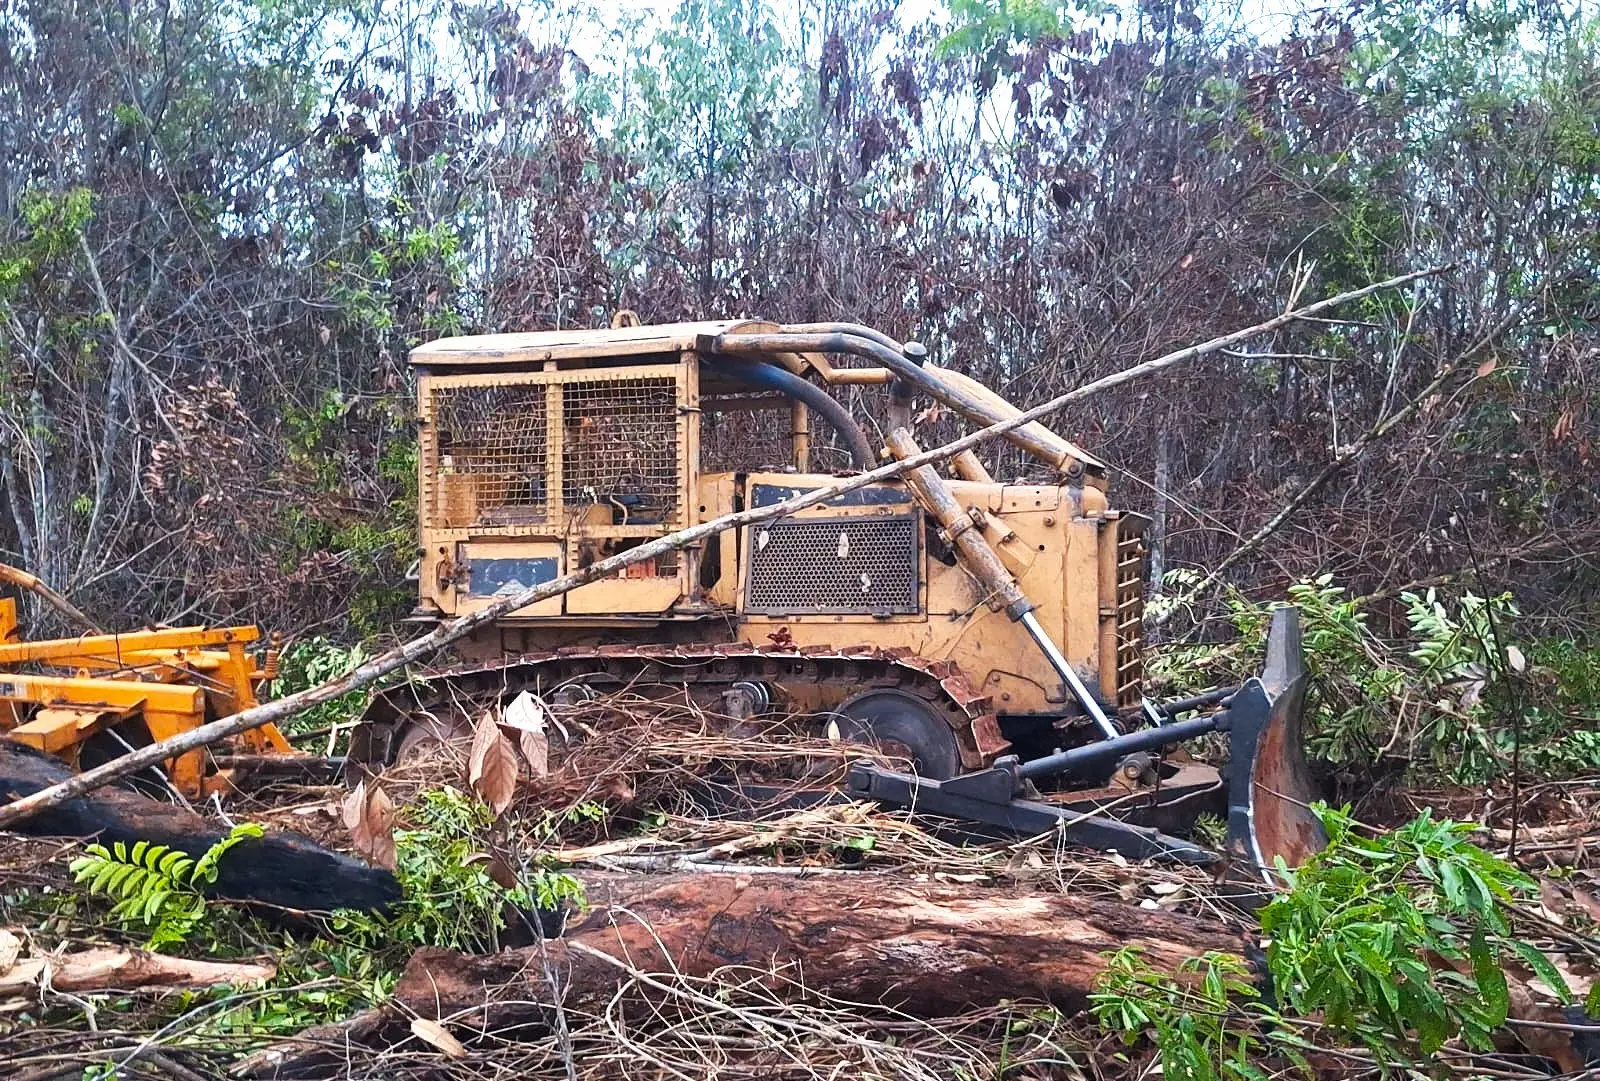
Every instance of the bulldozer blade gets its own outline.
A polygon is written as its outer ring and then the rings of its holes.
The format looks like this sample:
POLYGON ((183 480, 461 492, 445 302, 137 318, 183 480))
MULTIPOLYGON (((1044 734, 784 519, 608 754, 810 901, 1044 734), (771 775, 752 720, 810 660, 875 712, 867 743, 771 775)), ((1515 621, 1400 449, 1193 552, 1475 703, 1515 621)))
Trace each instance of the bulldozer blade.
POLYGON ((1229 851, 1254 866, 1265 884, 1276 885, 1278 860, 1293 869, 1327 845, 1327 836, 1311 805, 1317 798, 1305 752, 1302 710, 1308 681, 1297 609, 1286 607, 1273 611, 1262 675, 1246 682, 1231 702, 1229 785, 1229 851))

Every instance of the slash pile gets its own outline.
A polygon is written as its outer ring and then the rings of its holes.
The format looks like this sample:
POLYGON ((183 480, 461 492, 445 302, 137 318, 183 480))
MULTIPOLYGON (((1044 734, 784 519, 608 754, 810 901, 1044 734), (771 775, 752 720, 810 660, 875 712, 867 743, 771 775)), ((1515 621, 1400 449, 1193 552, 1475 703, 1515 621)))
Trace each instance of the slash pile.
MULTIPOLYGON (((43 982, 0 1003, 0 1075, 32 1081, 80 1077, 438 1079, 530 1078, 1067 1079, 1145 1077, 1160 1051, 1101 1031, 1084 1009, 1110 954, 1132 945, 1156 970, 1177 974, 1206 954, 1236 957, 1245 972, 1260 962, 1250 897, 1211 872, 1070 850, 1052 836, 963 844, 928 819, 860 804, 795 800, 840 779, 841 748, 777 724, 740 729, 691 705, 620 697, 590 703, 543 728, 543 751, 491 714, 470 737, 437 745, 366 783, 391 806, 388 821, 361 825, 398 834, 401 877, 441 790, 485 803, 453 845, 509 888, 528 888, 559 871, 582 883, 587 904, 567 907, 564 928, 514 912, 488 953, 366 938, 347 920, 284 927, 215 910, 215 922, 176 950, 186 957, 247 961, 274 954, 280 974, 266 983, 205 990, 70 991, 43 982)), ((137 945, 139 928, 118 926, 64 874, 76 845, 9 837, 0 849, 0 924, 16 929, 28 956, 137 945)), ((231 811, 352 849, 346 790, 290 785, 235 806, 231 811)), ((1552 944, 1575 985, 1592 979, 1581 883, 1562 886, 1563 911, 1521 913, 1529 935, 1552 944)), ((1330 1077, 1375 1077, 1379 1062, 1328 1037, 1314 1019, 1297 1021, 1303 1064, 1269 1054, 1259 1066, 1330 1077)), ((1550 1076, 1553 1051, 1527 1040, 1487 1055, 1446 1046, 1452 1065, 1508 1079, 1550 1076)))

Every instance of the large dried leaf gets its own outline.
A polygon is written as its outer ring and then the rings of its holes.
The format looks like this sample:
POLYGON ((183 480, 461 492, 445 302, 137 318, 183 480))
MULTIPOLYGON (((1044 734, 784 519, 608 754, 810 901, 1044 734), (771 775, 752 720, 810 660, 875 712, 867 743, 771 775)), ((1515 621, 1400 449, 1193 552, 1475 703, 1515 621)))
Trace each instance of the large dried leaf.
POLYGON ((542 731, 521 730, 519 734, 519 746, 533 776, 537 778, 547 775, 549 771, 549 737, 542 731))
POLYGON ((486 872, 495 883, 508 890, 514 889, 520 884, 518 874, 505 858, 499 855, 491 855, 487 864, 486 872))
POLYGON ((1559 926, 1565 926, 1565 914, 1566 902, 1560 888, 1547 878, 1539 878, 1539 885, 1541 914, 1559 926))
POLYGON ((369 788, 364 779, 345 799, 342 806, 343 820, 350 831, 353 847, 375 865, 392 870, 396 867, 397 853, 394 835, 395 813, 393 802, 379 785, 374 784, 369 788))
POLYGON ((1559 416, 1551 434, 1554 441, 1561 442, 1565 440, 1566 436, 1572 432, 1576 423, 1577 416, 1575 408, 1569 405, 1559 416))
POLYGON ((547 733, 548 714, 540 701, 527 691, 522 691, 506 709, 502 724, 516 730, 518 745, 534 777, 544 777, 549 771, 549 743, 547 733))
POLYGON ((517 769, 515 753, 492 713, 486 713, 478 722, 470 754, 468 778, 470 786, 496 816, 502 814, 511 804, 516 789, 517 769))
POLYGON ((345 826, 354 834, 358 829, 363 819, 367 791, 365 778, 357 786, 347 794, 341 806, 342 819, 345 826))
POLYGON ((11 970, 21 953, 21 940, 13 933, 4 929, 0 929, 0 976, 11 970))
POLYGON ((438 1022, 417 1016, 410 1023, 410 1030, 414 1036, 437 1049, 449 1058, 456 1059, 465 1059, 468 1054, 466 1047, 438 1022))
POLYGON ((367 806, 367 817, 371 834, 370 858, 377 865, 393 871, 397 865, 397 852, 394 830, 396 816, 393 802, 384 790, 375 786, 369 796, 367 806))

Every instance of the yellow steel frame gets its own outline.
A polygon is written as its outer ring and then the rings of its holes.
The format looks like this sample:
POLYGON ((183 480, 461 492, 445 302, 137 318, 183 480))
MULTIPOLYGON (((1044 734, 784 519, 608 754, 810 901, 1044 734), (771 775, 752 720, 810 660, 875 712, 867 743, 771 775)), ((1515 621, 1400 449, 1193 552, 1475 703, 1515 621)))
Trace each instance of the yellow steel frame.
MULTIPOLYGON (((222 717, 257 705, 256 686, 265 677, 244 648, 260 636, 254 627, 211 628, 189 627, 0 645, 0 730, 11 738, 75 762, 83 742, 96 732, 141 718, 152 740, 159 741, 204 724, 209 714, 222 717), (22 664, 75 672, 69 676, 15 672, 22 664)), ((206 753, 198 748, 165 763, 175 788, 195 799, 227 785, 226 774, 206 772, 206 753)), ((266 724, 241 735, 243 749, 258 752, 291 751, 289 743, 275 725, 266 724)), ((0 598, 0 628, 15 631, 15 603, 0 598)))
POLYGON ((221 628, 190 627, 87 636, 76 638, 25 642, 0 646, 0 667, 29 663, 102 664, 107 662, 122 668, 130 656, 153 651, 165 652, 248 643, 259 639, 259 631, 253 627, 221 628))

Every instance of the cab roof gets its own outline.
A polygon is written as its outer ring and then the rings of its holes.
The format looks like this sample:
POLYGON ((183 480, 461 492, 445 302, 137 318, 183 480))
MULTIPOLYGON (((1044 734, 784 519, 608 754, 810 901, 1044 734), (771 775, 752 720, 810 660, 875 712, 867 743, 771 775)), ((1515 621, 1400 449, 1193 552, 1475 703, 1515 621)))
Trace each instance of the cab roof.
POLYGON ((629 326, 599 329, 583 329, 445 337, 416 347, 410 353, 410 364, 420 367, 474 367, 675 353, 695 349, 702 339, 728 333, 756 333, 777 330, 777 324, 754 320, 724 320, 629 326))

